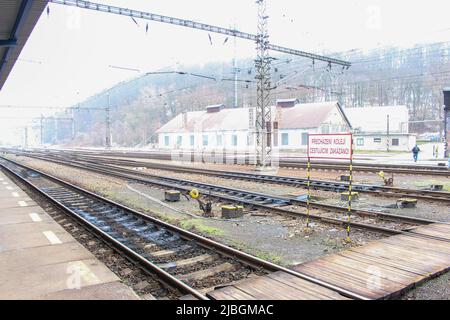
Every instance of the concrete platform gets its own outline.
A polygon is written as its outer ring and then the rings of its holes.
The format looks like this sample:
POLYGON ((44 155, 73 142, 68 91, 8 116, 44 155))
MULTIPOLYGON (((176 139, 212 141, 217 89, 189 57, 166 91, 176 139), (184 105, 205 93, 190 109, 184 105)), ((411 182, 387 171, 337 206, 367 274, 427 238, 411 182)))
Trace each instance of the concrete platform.
POLYGON ((118 277, 60 226, 24 192, 0 171, 0 299, 135 299, 139 299, 132 289, 121 283, 118 277))

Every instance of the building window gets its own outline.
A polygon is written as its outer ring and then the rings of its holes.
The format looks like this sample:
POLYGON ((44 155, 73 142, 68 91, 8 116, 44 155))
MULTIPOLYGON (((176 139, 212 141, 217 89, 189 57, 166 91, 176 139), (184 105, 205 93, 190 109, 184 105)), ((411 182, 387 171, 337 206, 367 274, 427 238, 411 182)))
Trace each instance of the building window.
POLYGON ((232 141, 232 146, 237 146, 237 136, 238 135, 234 134, 231 136, 232 140, 231 143, 232 141))
POLYGON ((322 132, 320 133, 325 134, 329 134, 330 132, 330 126, 328 125, 322 125, 321 130, 322 132))
POLYGON ((169 136, 165 136, 164 139, 164 144, 165 146, 169 146, 170 138, 169 136))
POLYGON ((193 146, 194 146, 194 140, 195 142, 194 138, 194 135, 190 135, 190 145, 193 146))
POLYGON ((217 135, 216 138, 216 142, 217 146, 222 146, 222 135, 217 135))
POLYGON ((177 139, 177 145, 180 146, 182 145, 182 136, 178 136, 177 139))
POLYGON ((359 146, 364 146, 364 138, 357 138, 356 141, 356 145, 359 146))
POLYGON ((308 133, 302 133, 301 136, 301 145, 308 145, 308 133))
POLYGON ((203 138, 202 143, 203 141, 203 146, 207 146, 208 144, 208 135, 203 135, 202 140, 203 138))
POLYGON ((392 141, 392 146, 399 146, 399 139, 397 138, 393 138, 392 141))
POLYGON ((375 143, 381 143, 381 138, 374 138, 373 141, 375 143))
POLYGON ((285 146, 289 144, 289 138, 288 133, 282 133, 282 138, 281 136, 282 140, 281 138, 282 142, 282 145, 285 146))
POLYGON ((247 144, 248 146, 252 146, 253 144, 253 137, 252 133, 248 133, 247 136, 247 144))

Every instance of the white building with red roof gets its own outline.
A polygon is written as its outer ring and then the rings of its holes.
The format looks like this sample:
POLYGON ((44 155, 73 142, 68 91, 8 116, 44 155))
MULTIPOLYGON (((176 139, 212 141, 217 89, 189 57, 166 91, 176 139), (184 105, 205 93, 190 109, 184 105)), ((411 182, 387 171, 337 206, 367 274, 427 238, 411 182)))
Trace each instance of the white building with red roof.
MULTIPOLYGON (((206 107, 206 110, 181 113, 157 130, 159 145, 160 149, 175 149, 212 150, 216 149, 237 150, 241 151, 246 150, 253 151, 255 146, 255 131, 254 126, 255 108, 226 108, 222 105, 214 105, 206 107)), ((281 150, 292 150, 307 149, 307 133, 342 133, 351 131, 351 125, 338 102, 326 102, 299 104, 296 99, 282 101, 275 106, 271 107, 274 131, 273 142, 281 150)))

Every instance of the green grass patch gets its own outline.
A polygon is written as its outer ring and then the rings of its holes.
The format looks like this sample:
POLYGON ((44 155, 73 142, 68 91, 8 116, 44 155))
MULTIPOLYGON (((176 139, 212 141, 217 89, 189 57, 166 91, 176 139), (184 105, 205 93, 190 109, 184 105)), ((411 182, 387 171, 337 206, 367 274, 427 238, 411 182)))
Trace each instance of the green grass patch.
POLYGON ((196 231, 207 234, 217 236, 222 236, 224 233, 224 231, 218 228, 209 226, 202 223, 202 220, 198 219, 186 219, 182 220, 179 220, 178 224, 179 224, 182 229, 196 231))
POLYGON ((176 224, 178 223, 178 219, 176 218, 165 215, 159 212, 154 212, 158 217, 159 218, 164 221, 170 224, 176 224))
POLYGON ((431 179, 427 180, 424 180, 413 182, 413 185, 419 188, 423 188, 428 187, 433 184, 439 184, 443 185, 443 190, 446 191, 450 191, 450 182, 445 182, 435 179, 431 179))
POLYGON ((323 244, 330 249, 334 250, 338 250, 343 248, 342 239, 338 238, 334 238, 327 235, 328 236, 324 239, 322 241, 323 244))
POLYGON ((263 260, 273 262, 271 263, 279 264, 279 266, 282 262, 282 257, 274 253, 259 251, 258 250, 255 254, 255 256, 263 260))
POLYGON ((246 244, 232 240, 228 244, 240 251, 242 251, 252 255, 261 259, 267 261, 280 265, 287 265, 283 261, 282 257, 276 253, 263 251, 258 249, 248 247, 246 244))

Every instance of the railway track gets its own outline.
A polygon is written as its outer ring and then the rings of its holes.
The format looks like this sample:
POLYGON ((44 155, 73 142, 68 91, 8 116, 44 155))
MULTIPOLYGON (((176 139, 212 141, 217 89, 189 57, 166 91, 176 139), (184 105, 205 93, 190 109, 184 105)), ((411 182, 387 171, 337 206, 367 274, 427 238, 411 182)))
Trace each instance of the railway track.
POLYGON ((180 295, 191 295, 198 299, 209 299, 203 292, 208 288, 220 286, 254 275, 260 275, 275 271, 282 271, 327 288, 354 299, 365 299, 357 294, 332 285, 326 282, 263 260, 206 238, 187 231, 129 208, 43 172, 4 158, 0 158, 0 165, 5 172, 45 198, 85 227, 115 250, 150 274, 156 275, 158 282, 176 289, 180 295))
MULTIPOLYGON (((93 156, 86 156, 74 154, 69 156, 81 160, 94 163, 101 161, 101 163, 111 164, 120 166, 139 167, 176 172, 214 176, 229 179, 234 179, 284 185, 307 188, 307 179, 303 178, 291 177, 272 175, 264 175, 253 173, 216 170, 193 168, 183 166, 153 163, 133 160, 126 160, 93 156)), ((352 187, 355 192, 366 193, 378 196, 395 197, 412 197, 429 201, 434 201, 450 203, 450 192, 427 190, 417 190, 404 188, 388 187, 379 185, 361 184, 353 183, 352 187)), ((311 179, 311 188, 315 190, 322 190, 336 192, 348 191, 348 183, 335 181, 317 180, 311 179)))
MULTIPOLYGON (((171 189, 179 190, 184 193, 188 193, 193 188, 197 188, 204 194, 208 194, 213 198, 225 204, 238 203, 250 208, 261 210, 268 212, 297 217, 306 217, 307 213, 298 210, 298 206, 304 207, 307 201, 277 196, 221 186, 180 179, 157 176, 118 167, 90 163, 66 159, 49 158, 34 156, 39 159, 80 169, 87 170, 127 180, 149 185, 166 190, 171 189)), ((438 222, 432 220, 410 217, 375 211, 352 209, 351 227, 363 230, 368 230, 390 235, 401 234, 411 234, 410 230, 419 225, 424 225, 438 222)), ((325 223, 342 226, 346 225, 346 217, 343 213, 347 213, 347 208, 325 204, 312 202, 310 206, 320 212, 307 215, 311 219, 325 223)))
MULTIPOLYGON (((185 161, 208 163, 215 158, 214 152, 210 153, 175 152, 175 153, 158 151, 157 152, 103 151, 98 150, 94 151, 80 150, 52 150, 48 149, 44 150, 37 149, 37 151, 42 151, 50 153, 71 153, 75 152, 90 155, 100 154, 106 156, 116 157, 135 158, 166 160, 172 160, 174 156, 185 161)), ((383 171, 387 173, 423 175, 429 175, 450 177, 450 170, 445 166, 426 166, 414 165, 413 167, 406 165, 365 164, 354 161, 353 170, 361 172, 376 172, 383 171)), ((348 165, 342 162, 320 161, 316 161, 312 169, 317 170, 348 171, 348 165)), ((299 157, 293 157, 285 156, 279 158, 279 166, 285 168, 290 168, 295 169, 302 168, 306 168, 306 159, 299 157)), ((250 154, 236 153, 231 156, 222 157, 223 163, 236 164, 252 165, 250 154)))
MULTIPOLYGON (((380 171, 387 173, 421 175, 439 176, 450 177, 450 171, 444 166, 440 170, 438 166, 432 168, 428 166, 418 166, 386 165, 380 165, 372 164, 368 165, 358 164, 353 166, 353 171, 376 173, 380 171)), ((331 164, 319 163, 314 163, 312 169, 315 170, 338 171, 348 171, 348 164, 330 163, 331 164)), ((293 169, 302 168, 302 169, 307 167, 307 163, 303 161, 294 161, 283 159, 280 162, 280 167, 293 169)))

